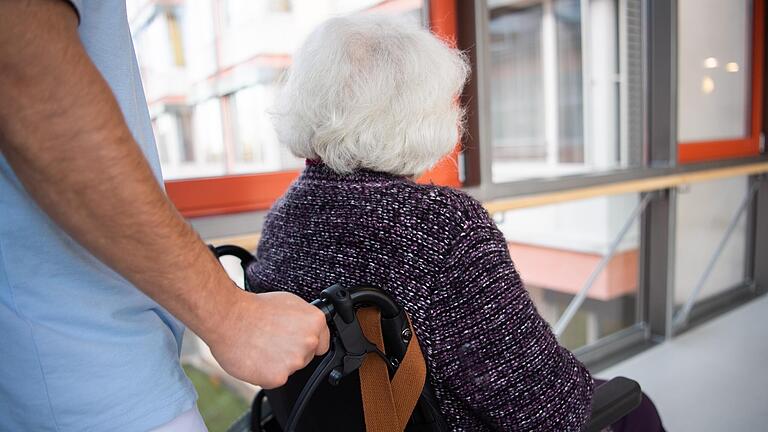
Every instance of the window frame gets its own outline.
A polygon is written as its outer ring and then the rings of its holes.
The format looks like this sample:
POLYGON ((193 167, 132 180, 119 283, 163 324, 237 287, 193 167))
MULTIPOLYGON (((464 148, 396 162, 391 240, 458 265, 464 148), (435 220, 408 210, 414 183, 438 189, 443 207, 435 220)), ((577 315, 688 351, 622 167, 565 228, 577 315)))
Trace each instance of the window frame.
MULTIPOLYGON (((265 173, 171 180, 165 182, 167 196, 171 200, 182 215, 188 218, 229 214, 250 211, 267 210, 287 189, 290 184, 298 177, 300 170, 289 170, 265 173)), ((455 45, 457 39, 456 0, 424 0, 423 7, 428 17, 429 27, 436 35, 455 45)), ((459 176, 459 165, 456 161, 459 157, 460 147, 458 144, 452 153, 418 180, 422 182, 430 182, 444 186, 461 187, 462 183, 459 176)))
POLYGON ((763 92, 764 45, 765 19, 765 0, 752 0, 752 7, 751 70, 750 103, 751 110, 749 135, 741 138, 718 140, 682 141, 677 143, 678 151, 678 163, 687 164, 724 159, 757 156, 761 153, 762 112, 763 108, 762 96, 763 92))
MULTIPOLYGON (((534 201, 548 195, 557 196, 577 195, 589 190, 604 187, 613 189, 633 180, 641 180, 655 183, 667 176, 683 175, 717 169, 739 169, 746 165, 768 161, 768 155, 753 153, 742 159, 718 159, 695 164, 679 164, 676 117, 677 91, 676 58, 678 0, 661 1, 649 0, 619 0, 620 13, 628 14, 628 3, 632 3, 632 13, 641 16, 640 55, 642 59, 640 119, 635 126, 641 130, 639 140, 643 143, 639 165, 596 172, 588 174, 525 179, 506 183, 493 183, 491 176, 490 133, 487 78, 485 73, 488 69, 488 0, 480 0, 473 2, 458 2, 459 48, 465 50, 472 61, 472 77, 462 97, 467 113, 467 131, 464 135, 464 150, 461 156, 465 191, 483 203, 488 209, 504 208, 505 202, 528 198, 534 201)), ((762 240, 768 238, 768 218, 761 218, 768 210, 768 182, 764 182, 751 214, 748 237, 756 239, 750 243, 746 259, 750 265, 745 285, 724 295, 713 305, 696 303, 691 314, 691 325, 684 328, 673 328, 672 321, 674 306, 670 300, 675 288, 670 278, 675 272, 673 259, 676 223, 677 187, 652 187, 640 192, 653 195, 640 220, 641 228, 637 315, 640 321, 634 326, 603 338, 593 344, 575 350, 576 356, 597 371, 626 355, 663 342, 703 322, 698 317, 705 313, 710 318, 767 291, 768 272, 756 265, 757 260, 768 256, 768 246, 762 240)), ((760 38, 765 25, 765 0, 754 0, 757 5, 754 16, 758 23, 752 37, 760 38)), ((759 87, 753 87, 753 106, 760 108, 763 96, 768 100, 761 82, 759 87)), ((759 135, 768 123, 767 116, 763 122, 752 122, 752 129, 759 135)), ((761 52, 753 62, 759 66, 758 73, 765 74, 764 57, 761 52)), ((752 183, 767 174, 750 173, 749 178, 752 183)), ((767 46, 762 39, 753 44, 758 50, 767 46)), ((762 109, 752 116, 768 114, 762 109)))
MULTIPOLYGON (((483 105, 487 98, 483 78, 485 55, 484 22, 487 0, 467 1, 454 0, 447 10, 454 10, 458 24, 456 31, 457 43, 470 59, 472 74, 461 101, 467 112, 467 129, 462 137, 464 149, 459 158, 464 191, 481 201, 491 214, 509 208, 505 201, 534 200, 540 205, 591 196, 598 187, 608 194, 635 192, 653 195, 641 218, 638 298, 636 311, 640 323, 605 337, 590 345, 575 350, 576 356, 596 373, 606 366, 670 339, 734 307, 768 292, 768 267, 760 264, 768 260, 768 173, 765 168, 768 158, 766 154, 737 160, 725 159, 695 164, 678 165, 676 130, 676 90, 677 0, 620 0, 633 5, 631 12, 641 17, 642 99, 638 125, 643 143, 642 165, 592 174, 525 180, 509 183, 491 183, 487 146, 488 116, 483 105), (745 283, 712 301, 698 302, 693 306, 690 325, 681 328, 672 326, 675 263, 674 254, 677 220, 676 216, 678 185, 693 182, 689 174, 708 179, 733 175, 734 170, 750 177, 750 184, 762 181, 755 201, 749 210, 747 267, 745 283), (679 176, 686 177, 682 182, 666 182, 679 176), (641 189, 635 180, 645 185, 641 189)), ((259 237, 256 233, 234 238, 244 232, 258 233, 263 222, 263 212, 255 212, 221 217, 194 219, 190 221, 205 239, 228 236, 220 241, 226 243, 241 242, 251 249, 259 237)), ((766 116, 762 122, 765 133, 768 120, 766 116)), ((768 104, 768 91, 762 96, 768 104)), ((442 14, 432 10, 432 16, 442 14)))
MULTIPOLYGON (((635 162, 629 163, 622 162, 615 166, 586 172, 562 172, 547 176, 534 176, 511 180, 493 181, 493 161, 491 111, 491 91, 487 74, 490 69, 490 24, 488 0, 479 0, 474 2, 459 2, 459 47, 466 52, 472 61, 472 75, 462 97, 467 111, 467 132, 463 137, 464 150, 461 156, 464 187, 474 196, 481 200, 497 199, 513 194, 546 192, 577 184, 599 184, 635 178, 645 175, 652 168, 643 136, 635 137, 630 128, 645 130, 645 126, 641 120, 630 121, 622 117, 617 118, 617 131, 620 140, 639 140, 643 148, 619 150, 629 152, 629 157, 635 162)), ((627 43, 621 27, 627 15, 628 2, 636 4, 640 14, 647 14, 648 0, 615 0, 619 30, 618 50, 627 43)), ((586 106, 583 117, 584 152, 589 154, 589 113, 586 106)), ((634 95, 632 104, 645 115, 646 94, 634 95)), ((617 104, 625 111, 628 107, 627 98, 619 98, 617 104)), ((640 48, 625 46, 625 50, 637 50, 638 55, 645 57, 647 53, 640 48)), ((591 104, 591 96, 583 89, 585 105, 591 104)), ((640 80, 646 85, 646 69, 642 70, 640 80)), ((588 45, 583 45, 581 50, 589 50, 588 45)), ((648 36, 643 33, 640 37, 644 39, 648 36)), ((628 92, 626 88, 618 91, 628 92)))

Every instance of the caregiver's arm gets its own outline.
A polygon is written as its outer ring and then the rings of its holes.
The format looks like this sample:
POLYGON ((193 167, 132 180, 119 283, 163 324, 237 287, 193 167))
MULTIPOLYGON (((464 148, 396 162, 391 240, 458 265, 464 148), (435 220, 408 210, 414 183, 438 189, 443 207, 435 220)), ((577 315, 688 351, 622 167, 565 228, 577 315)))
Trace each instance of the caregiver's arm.
POLYGON ((282 384, 290 373, 304 366, 314 356, 327 350, 328 336, 323 314, 297 297, 283 293, 256 295, 243 292, 234 285, 198 236, 177 213, 162 191, 140 149, 131 134, 109 87, 90 60, 78 37, 76 12, 65 2, 58 0, 0 0, 0 150, 28 192, 45 212, 79 243, 171 312, 206 341, 224 368, 239 379, 270 387, 282 384))

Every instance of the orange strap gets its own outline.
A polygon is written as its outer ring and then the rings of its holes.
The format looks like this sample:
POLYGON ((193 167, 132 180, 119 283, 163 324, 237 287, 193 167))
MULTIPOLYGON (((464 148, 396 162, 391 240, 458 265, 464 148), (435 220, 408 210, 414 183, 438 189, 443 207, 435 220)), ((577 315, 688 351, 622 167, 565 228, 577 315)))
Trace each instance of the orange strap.
MULTIPOLYGON (((391 381, 390 382, 387 365, 379 356, 372 354, 367 355, 359 371, 366 432, 403 432, 417 403, 425 383, 426 375, 426 365, 414 331, 404 357, 391 381)), ((384 347, 380 317, 380 312, 375 308, 365 308, 359 310, 357 314, 364 335, 384 353, 384 347)))

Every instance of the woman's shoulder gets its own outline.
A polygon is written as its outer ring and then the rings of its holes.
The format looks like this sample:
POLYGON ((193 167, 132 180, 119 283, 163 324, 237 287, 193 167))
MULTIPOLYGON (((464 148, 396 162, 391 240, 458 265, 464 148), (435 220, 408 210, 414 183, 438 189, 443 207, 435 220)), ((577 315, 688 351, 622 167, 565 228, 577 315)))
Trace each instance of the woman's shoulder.
POLYGON ((462 190, 451 187, 431 184, 423 184, 411 183, 409 186, 419 197, 424 204, 425 210, 434 214, 441 214, 446 218, 451 220, 463 229, 466 229, 474 225, 482 225, 495 226, 494 222, 482 204, 477 200, 462 190))
POLYGON ((417 183, 403 177, 384 173, 361 170, 346 175, 336 174, 323 165, 307 167, 302 175, 273 207, 271 213, 293 214, 297 208, 310 205, 323 211, 334 212, 337 216, 355 215, 361 224, 370 221, 378 223, 384 221, 398 225, 398 232, 411 230, 438 238, 447 242, 474 226, 496 226, 481 203, 465 192, 455 188, 431 184, 417 183))

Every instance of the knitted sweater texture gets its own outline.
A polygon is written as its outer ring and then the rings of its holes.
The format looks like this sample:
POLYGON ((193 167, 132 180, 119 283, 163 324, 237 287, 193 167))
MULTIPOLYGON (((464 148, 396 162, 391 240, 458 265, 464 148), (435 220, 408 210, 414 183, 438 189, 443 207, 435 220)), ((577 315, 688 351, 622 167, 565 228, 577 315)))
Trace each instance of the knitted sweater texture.
POLYGON ((547 323, 539 316, 513 264, 504 237, 482 206, 462 191, 431 185, 420 185, 400 177, 363 170, 340 176, 322 164, 309 166, 271 210, 265 222, 255 264, 247 272, 250 285, 262 291, 290 291, 309 301, 317 297, 320 291, 337 282, 349 287, 368 285, 380 287, 392 295, 410 314, 430 371, 430 380, 443 415, 452 431, 579 431, 589 416, 593 384, 588 370, 567 350, 559 345, 547 323))

